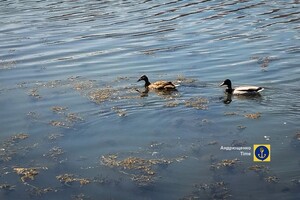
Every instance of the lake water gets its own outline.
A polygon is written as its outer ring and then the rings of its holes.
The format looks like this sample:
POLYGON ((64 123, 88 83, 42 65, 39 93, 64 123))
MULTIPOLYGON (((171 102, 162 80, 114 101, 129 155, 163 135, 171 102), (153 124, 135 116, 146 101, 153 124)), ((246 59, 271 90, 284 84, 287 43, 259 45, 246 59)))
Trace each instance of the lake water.
POLYGON ((7 0, 0 3, 0 199, 174 199, 300 199, 300 193, 300 88, 300 70, 299 66, 300 48, 300 2, 288 0, 263 1, 249 0, 216 1, 212 0, 194 1, 165 0, 123 1, 70 0, 66 1, 17 1, 7 0), (231 101, 226 102, 226 96, 219 85, 225 78, 230 78, 234 85, 257 85, 265 88, 261 96, 252 98, 232 97, 231 101), (143 83, 137 81, 145 73, 151 81, 168 80, 178 85, 178 91, 166 94, 155 92, 143 93, 143 83), (254 144, 271 144, 271 162, 253 162, 253 148, 254 144), (225 151, 221 147, 250 147, 252 150, 237 150, 225 151))

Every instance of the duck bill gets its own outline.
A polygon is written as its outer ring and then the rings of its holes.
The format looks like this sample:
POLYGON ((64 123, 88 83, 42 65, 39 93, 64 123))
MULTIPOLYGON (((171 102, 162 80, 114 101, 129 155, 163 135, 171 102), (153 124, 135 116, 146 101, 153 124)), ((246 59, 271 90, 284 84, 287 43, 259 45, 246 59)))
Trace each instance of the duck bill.
POLYGON ((220 87, 226 84, 225 83, 224 81, 223 83, 222 83, 219 85, 220 87))
POLYGON ((142 79, 141 78, 136 81, 138 82, 142 80, 142 79))

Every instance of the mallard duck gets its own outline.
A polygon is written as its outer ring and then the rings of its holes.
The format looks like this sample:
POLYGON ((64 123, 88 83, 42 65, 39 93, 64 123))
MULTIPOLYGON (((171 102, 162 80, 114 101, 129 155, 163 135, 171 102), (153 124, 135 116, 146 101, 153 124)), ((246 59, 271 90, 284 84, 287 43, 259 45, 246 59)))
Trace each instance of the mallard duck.
POLYGON ((144 80, 145 82, 145 88, 149 89, 166 90, 176 90, 176 86, 171 82, 165 81, 157 81, 153 83, 150 83, 150 82, 147 76, 145 75, 143 75, 138 81, 138 82, 144 80))
POLYGON ((227 87, 228 88, 224 91, 228 93, 228 94, 241 95, 256 95, 260 92, 264 90, 264 88, 255 86, 242 86, 234 88, 232 88, 232 84, 230 80, 228 79, 227 79, 222 83, 221 82, 220 86, 226 85, 227 87))

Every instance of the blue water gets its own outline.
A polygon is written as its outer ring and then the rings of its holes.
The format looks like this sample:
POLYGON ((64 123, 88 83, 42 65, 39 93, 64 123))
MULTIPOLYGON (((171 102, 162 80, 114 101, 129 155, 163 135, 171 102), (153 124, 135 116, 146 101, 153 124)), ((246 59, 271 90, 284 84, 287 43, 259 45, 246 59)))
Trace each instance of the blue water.
POLYGON ((300 24, 299 1, 212 1, 150 1, 8 1, 0 1, 0 199, 191 199, 299 199, 300 166, 299 151, 300 90, 299 85, 300 24), (257 85, 265 88, 260 97, 251 98, 233 97, 229 104, 224 103, 226 96, 219 85, 225 78, 230 78, 234 85, 257 85), (253 144, 271 144, 271 162, 253 163, 253 152, 248 156, 241 156, 240 151, 220 151, 221 146, 243 146, 253 148, 253 144), (136 90, 143 91, 143 83, 137 81, 145 73, 151 81, 168 80, 178 85, 178 91, 168 94, 153 92, 143 95, 136 90), (129 169, 120 164, 128 158, 140 158, 147 162, 157 159, 166 160, 168 164, 151 164, 151 181, 142 184, 134 179, 148 173, 140 169, 129 169), (34 178, 23 181, 15 171, 15 167, 28 168, 37 168, 39 172, 34 178), (75 178, 87 178, 91 183, 82 185, 77 181, 65 184, 60 182, 57 176, 71 173, 75 178), (225 159, 236 159, 240 160, 232 167, 212 168, 225 159), (120 166, 108 166, 102 160, 113 154, 120 166), (257 173, 248 168, 255 164, 267 168, 266 172, 257 173), (188 104, 199 99, 203 102, 194 108, 188 104), (261 117, 255 119, 246 118, 245 114, 257 114, 261 117), (21 133, 27 134, 27 138, 13 139, 21 133), (52 155, 56 148, 63 152, 52 155), (94 99, 98 93, 102 95, 100 99, 94 99))

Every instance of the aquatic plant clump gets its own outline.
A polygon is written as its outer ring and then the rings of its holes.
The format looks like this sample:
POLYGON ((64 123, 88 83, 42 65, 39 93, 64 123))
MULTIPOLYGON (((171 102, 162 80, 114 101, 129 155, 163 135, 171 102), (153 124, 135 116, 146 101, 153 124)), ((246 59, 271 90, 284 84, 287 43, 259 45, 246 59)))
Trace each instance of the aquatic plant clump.
POLYGON ((208 106, 207 105, 209 101, 208 100, 208 99, 200 97, 196 98, 189 99, 189 100, 185 102, 186 107, 192 107, 200 110, 204 110, 208 109, 208 106))
POLYGON ((153 170, 154 166, 165 164, 163 165, 168 165, 173 161, 162 159, 148 159, 150 160, 134 157, 130 157, 126 158, 123 160, 117 160, 118 156, 116 155, 108 155, 106 156, 102 156, 101 159, 101 163, 106 166, 113 168, 119 168, 120 172, 124 173, 130 176, 132 180, 138 184, 138 185, 145 186, 150 184, 153 183, 155 176, 156 173, 154 169, 153 170))
POLYGON ((28 168, 14 167, 13 169, 17 174, 21 176, 21 181, 23 182, 27 182, 27 180, 34 180, 35 178, 39 173, 38 169, 47 169, 46 167, 42 168, 28 168))
POLYGON ((258 113, 252 113, 243 115, 247 118, 252 119, 257 119, 261 117, 261 113, 257 112, 258 113))
POLYGON ((62 183, 68 185, 69 185, 74 182, 78 182, 81 184, 79 185, 84 185, 88 184, 92 182, 90 179, 84 178, 77 178, 75 175, 71 174, 64 174, 62 175, 56 176, 57 180, 58 180, 62 183))
POLYGON ((215 170, 214 169, 226 168, 230 169, 235 167, 236 165, 240 163, 240 162, 237 158, 235 159, 231 159, 233 160, 227 159, 225 159, 217 163, 211 165, 211 169, 215 170))

